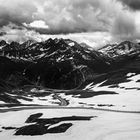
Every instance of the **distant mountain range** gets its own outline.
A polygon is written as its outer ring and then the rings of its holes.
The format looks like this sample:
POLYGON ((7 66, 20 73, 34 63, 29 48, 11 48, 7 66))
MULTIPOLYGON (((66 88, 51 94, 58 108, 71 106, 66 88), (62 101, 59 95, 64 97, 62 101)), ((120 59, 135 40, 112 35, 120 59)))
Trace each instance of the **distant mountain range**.
POLYGON ((81 88, 87 83, 93 82, 97 83, 107 79, 107 77, 113 73, 120 71, 140 73, 140 44, 127 41, 123 42, 119 44, 109 44, 96 51, 92 49, 88 45, 84 44, 79 44, 76 42, 69 39, 51 39, 51 38, 43 42, 37 42, 30 40, 20 44, 17 42, 11 42, 10 44, 3 40, 0 43, 0 82, 1 80, 0 88, 1 92, 6 89, 6 87, 10 88, 14 88, 21 87, 25 85, 36 85, 45 87, 49 88, 60 89, 66 89, 81 88))

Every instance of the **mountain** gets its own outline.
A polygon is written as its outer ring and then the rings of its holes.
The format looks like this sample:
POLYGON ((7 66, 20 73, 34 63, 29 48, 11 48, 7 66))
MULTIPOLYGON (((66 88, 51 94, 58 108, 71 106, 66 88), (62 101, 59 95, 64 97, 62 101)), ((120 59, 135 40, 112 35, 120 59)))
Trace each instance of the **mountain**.
POLYGON ((114 58, 126 55, 132 56, 130 55, 136 55, 137 53, 139 54, 140 49, 140 45, 136 43, 133 43, 129 41, 125 41, 119 44, 115 44, 107 45, 100 49, 98 50, 104 54, 108 55, 108 57, 112 57, 114 58))
POLYGON ((129 71, 131 69, 138 71, 140 70, 139 66, 135 63, 135 67, 130 65, 134 65, 134 62, 139 63, 140 62, 139 58, 140 54, 140 46, 139 44, 126 41, 119 44, 107 45, 97 51, 89 49, 89 47, 86 47, 76 42, 69 39, 51 39, 51 38, 47 40, 42 42, 38 42, 30 40, 20 44, 16 42, 12 42, 9 44, 4 41, 0 41, 0 79, 6 81, 16 87, 23 86, 28 84, 41 86, 49 88, 62 89, 66 89, 81 88, 87 83, 93 82, 97 83, 108 78, 109 74, 115 73, 113 71, 125 70, 129 71))

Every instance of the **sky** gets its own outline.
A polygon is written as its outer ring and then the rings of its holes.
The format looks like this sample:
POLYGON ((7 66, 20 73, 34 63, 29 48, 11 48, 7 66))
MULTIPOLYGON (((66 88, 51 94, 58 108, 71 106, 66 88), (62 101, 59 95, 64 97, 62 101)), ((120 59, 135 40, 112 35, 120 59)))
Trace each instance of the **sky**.
POLYGON ((0 0, 0 40, 4 39, 9 42, 14 41, 22 42, 30 39, 33 40, 41 41, 45 40, 49 38, 69 38, 76 41, 80 43, 84 42, 94 47, 99 47, 109 43, 114 43, 123 41, 127 40, 134 41, 140 41, 140 0, 0 0))

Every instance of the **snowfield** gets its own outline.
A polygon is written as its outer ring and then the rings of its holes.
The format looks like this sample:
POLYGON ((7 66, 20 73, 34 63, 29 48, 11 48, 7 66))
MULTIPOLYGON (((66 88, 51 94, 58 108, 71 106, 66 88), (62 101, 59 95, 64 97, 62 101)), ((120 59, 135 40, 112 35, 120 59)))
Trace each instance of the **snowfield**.
POLYGON ((0 113, 1 118, 0 121, 0 127, 4 126, 5 127, 20 127, 26 125, 25 120, 32 114, 39 113, 43 113, 43 116, 40 118, 48 118, 59 117, 74 116, 72 115, 81 116, 97 116, 88 121, 69 121, 73 124, 72 125, 65 133, 47 134, 35 136, 17 136, 13 135, 15 132, 15 130, 4 130, 0 128, 1 133, 0 134, 0 139, 7 140, 29 140, 33 138, 35 140, 47 140, 45 139, 52 140, 104 140, 120 140, 124 139, 131 140, 139 140, 140 138, 140 114, 118 113, 90 110, 82 109, 32 109, 34 110, 29 110, 17 111, 15 112, 13 111, 5 113, 0 113))

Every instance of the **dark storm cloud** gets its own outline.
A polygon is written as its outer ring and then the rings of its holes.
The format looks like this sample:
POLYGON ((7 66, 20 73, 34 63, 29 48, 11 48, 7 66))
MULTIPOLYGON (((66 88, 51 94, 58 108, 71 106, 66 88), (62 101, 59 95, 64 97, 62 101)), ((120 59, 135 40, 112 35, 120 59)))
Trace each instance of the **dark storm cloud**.
POLYGON ((140 0, 118 0, 120 1, 124 4, 130 7, 131 9, 136 10, 140 10, 140 0))
POLYGON ((6 32, 0 32, 0 36, 2 36, 6 35, 6 32))
POLYGON ((28 23, 32 22, 33 18, 32 17, 32 13, 36 11, 37 10, 33 3, 27 2, 29 1, 22 0, 16 1, 18 0, 11 0, 13 1, 7 0, 0 0, 0 26, 6 25, 10 23, 10 22, 14 23, 18 25, 22 25, 23 22, 27 22, 28 23))

